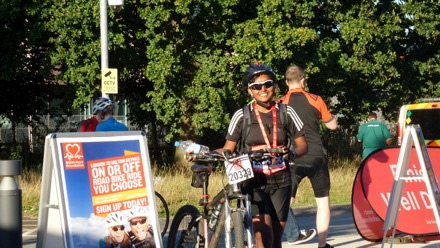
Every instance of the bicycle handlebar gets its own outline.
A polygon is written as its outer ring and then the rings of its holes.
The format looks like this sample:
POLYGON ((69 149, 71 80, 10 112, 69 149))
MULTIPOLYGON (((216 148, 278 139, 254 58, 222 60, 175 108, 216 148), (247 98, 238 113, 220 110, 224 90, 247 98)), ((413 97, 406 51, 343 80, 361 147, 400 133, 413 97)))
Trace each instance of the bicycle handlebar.
POLYGON ((208 153, 206 154, 185 154, 185 159, 192 158, 192 161, 195 162, 210 162, 225 161, 225 157, 221 154, 208 153))
POLYGON ((287 151, 287 152, 282 148, 278 147, 276 148, 270 148, 262 149, 254 151, 249 152, 248 154, 252 156, 252 154, 261 153, 267 153, 281 155, 288 154, 289 152, 288 148, 287 151))
POLYGON ((185 157, 186 159, 191 158, 193 162, 214 162, 223 161, 231 159, 233 159, 240 156, 241 155, 248 155, 250 158, 255 159, 261 159, 271 157, 273 157, 275 153, 275 155, 284 155, 290 153, 290 150, 287 149, 287 153, 285 149, 279 147, 277 148, 270 148, 262 149, 254 151, 247 152, 243 154, 235 154, 237 153, 232 154, 229 150, 225 150, 223 154, 212 153, 200 154, 186 154, 185 157))

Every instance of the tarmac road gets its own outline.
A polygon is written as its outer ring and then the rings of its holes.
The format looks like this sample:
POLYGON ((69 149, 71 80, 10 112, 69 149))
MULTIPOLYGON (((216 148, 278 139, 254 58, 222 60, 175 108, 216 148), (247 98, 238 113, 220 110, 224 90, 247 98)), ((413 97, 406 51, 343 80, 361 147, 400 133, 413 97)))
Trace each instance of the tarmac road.
POLYGON ((23 242, 22 240, 23 247, 31 248, 35 248, 36 247, 37 235, 38 217, 24 217, 22 221, 22 236, 23 242))
MULTIPOLYGON (((359 247, 381 247, 381 243, 373 243, 365 240, 358 234, 352 218, 351 205, 337 205, 332 207, 332 214, 328 238, 328 243, 335 247, 344 247, 348 248, 359 247)), ((23 220, 23 248, 36 248, 37 228, 37 218, 31 218, 25 217, 23 220)), ((315 218, 316 208, 299 208, 295 210, 295 214, 302 229, 307 229, 315 226, 315 218)), ((431 248, 440 248, 440 240, 433 240, 423 244, 395 244, 391 245, 386 243, 384 247, 399 247, 412 248, 416 247, 431 248)), ((317 248, 317 238, 316 236, 311 240, 302 244, 294 246, 287 243, 286 238, 283 244, 283 248, 292 247, 317 248)), ((163 241, 165 245, 168 237, 164 237, 163 241)))

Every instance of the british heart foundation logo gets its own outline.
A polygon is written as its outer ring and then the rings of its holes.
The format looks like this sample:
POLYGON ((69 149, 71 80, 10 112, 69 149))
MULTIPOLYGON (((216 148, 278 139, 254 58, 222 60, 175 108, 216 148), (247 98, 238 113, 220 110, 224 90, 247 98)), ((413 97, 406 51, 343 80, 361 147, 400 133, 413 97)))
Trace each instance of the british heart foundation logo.
POLYGON ((62 146, 64 157, 65 170, 74 169, 83 169, 85 168, 83 152, 82 145, 82 143, 62 143, 62 146))

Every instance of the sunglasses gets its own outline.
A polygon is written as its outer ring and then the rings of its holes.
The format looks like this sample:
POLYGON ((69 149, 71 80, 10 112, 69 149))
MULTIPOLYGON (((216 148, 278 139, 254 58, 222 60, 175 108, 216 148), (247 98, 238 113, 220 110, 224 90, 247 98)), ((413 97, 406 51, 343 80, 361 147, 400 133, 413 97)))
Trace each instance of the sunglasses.
POLYGON ((273 80, 267 80, 263 82, 255 82, 250 84, 249 87, 250 89, 255 90, 261 90, 263 86, 267 89, 272 87, 274 84, 273 80))
POLYGON ((138 223, 143 224, 145 224, 147 219, 146 218, 142 218, 142 219, 137 221, 131 220, 130 219, 130 224, 134 226, 138 224, 138 223))
POLYGON ((115 226, 111 227, 113 231, 117 232, 119 230, 123 231, 125 228, 126 227, 122 225, 120 226, 115 226))

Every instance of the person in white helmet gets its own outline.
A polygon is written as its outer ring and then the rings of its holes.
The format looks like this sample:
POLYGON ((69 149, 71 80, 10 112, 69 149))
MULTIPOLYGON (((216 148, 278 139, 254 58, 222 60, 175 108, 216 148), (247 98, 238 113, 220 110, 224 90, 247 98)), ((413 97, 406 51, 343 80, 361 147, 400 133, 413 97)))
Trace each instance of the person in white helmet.
POLYGON ((130 226, 129 237, 132 247, 141 248, 155 248, 156 246, 153 233, 149 219, 149 212, 147 207, 141 206, 134 206, 129 210, 128 215, 128 221, 130 226))
POLYGON ((123 124, 117 121, 113 116, 114 104, 110 99, 101 97, 100 99, 100 103, 97 104, 99 110, 97 111, 97 115, 98 115, 100 119, 100 123, 96 126, 96 130, 97 132, 108 131, 128 131, 128 127, 123 124))
POLYGON ((102 118, 100 117, 102 112, 107 106, 112 105, 111 101, 106 98, 100 97, 95 100, 95 101, 92 108, 92 112, 93 116, 92 116, 88 119, 84 120, 79 123, 77 131, 80 132, 95 132, 96 130, 97 125, 101 123, 102 122, 102 118))
POLYGON ((125 219, 120 212, 113 212, 108 214, 105 220, 106 220, 108 230, 109 234, 99 241, 99 248, 128 248, 132 247, 130 241, 128 234, 125 230, 125 219))

